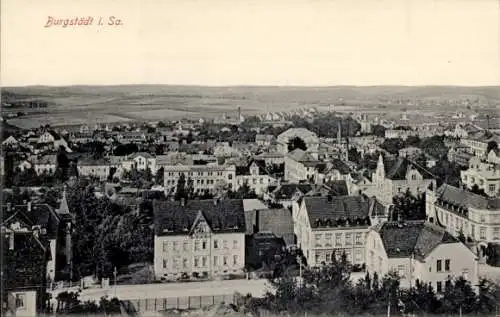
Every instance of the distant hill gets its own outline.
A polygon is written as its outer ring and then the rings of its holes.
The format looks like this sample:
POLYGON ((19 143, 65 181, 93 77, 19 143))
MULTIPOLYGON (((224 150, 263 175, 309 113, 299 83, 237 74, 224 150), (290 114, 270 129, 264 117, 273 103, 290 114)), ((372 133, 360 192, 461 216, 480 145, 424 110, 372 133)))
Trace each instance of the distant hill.
POLYGON ((151 85, 118 85, 114 86, 67 86, 63 87, 43 86, 9 87, 3 87, 2 91, 18 94, 26 98, 33 97, 41 98, 45 97, 86 96, 114 96, 118 94, 122 96, 163 96, 167 95, 193 97, 213 97, 218 96, 223 97, 232 96, 245 99, 258 97, 270 101, 278 99, 312 101, 320 99, 327 96, 348 99, 355 99, 365 97, 387 96, 417 98, 450 98, 454 96, 480 96, 492 100, 500 100, 500 86, 472 87, 444 86, 365 86, 304 87, 286 86, 236 86, 222 87, 198 86, 151 85))

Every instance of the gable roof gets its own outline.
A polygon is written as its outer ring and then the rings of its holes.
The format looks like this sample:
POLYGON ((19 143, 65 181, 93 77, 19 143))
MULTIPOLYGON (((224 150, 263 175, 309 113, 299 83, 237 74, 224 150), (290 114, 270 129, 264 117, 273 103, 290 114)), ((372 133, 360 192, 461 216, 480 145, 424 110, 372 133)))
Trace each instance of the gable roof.
POLYGON ((178 201, 161 201, 157 200, 153 201, 154 222, 155 228, 155 234, 160 236, 167 235, 177 235, 182 234, 187 235, 200 211, 214 233, 242 233, 246 231, 245 222, 245 218, 242 199, 234 199, 230 200, 196 200, 188 201, 183 205, 178 201))
POLYGON ((389 258, 394 258, 409 257, 413 255, 416 259, 423 259, 434 249, 440 244, 449 243, 459 243, 459 240, 454 237, 443 229, 431 223, 424 221, 408 221, 404 222, 387 222, 373 229, 380 235, 385 250, 389 258))
POLYGON ((404 180, 409 168, 415 169, 421 174, 424 179, 432 179, 435 177, 431 173, 424 168, 414 162, 410 161, 407 157, 398 157, 394 160, 384 162, 385 167, 387 172, 386 177, 393 180, 404 180))
POLYGON ((46 235, 49 239, 56 237, 60 221, 58 216, 48 204, 33 204, 30 211, 28 205, 14 205, 10 211, 4 211, 4 214, 11 215, 2 222, 3 227, 18 221, 22 222, 29 227, 28 230, 32 230, 30 228, 37 225, 47 230, 46 235))
POLYGON ((320 228, 340 226, 344 226, 347 220, 352 225, 364 225, 368 226, 370 223, 369 217, 371 209, 373 205, 373 199, 361 195, 359 196, 340 196, 336 197, 332 196, 310 197, 304 197, 303 202, 307 211, 310 223, 312 228, 320 228))
POLYGON ((313 185, 309 184, 281 184, 272 191, 273 194, 275 199, 281 200, 285 199, 286 200, 293 198, 293 197, 297 191, 299 191, 303 194, 305 194, 309 192, 314 189, 313 185))
POLYGON ((349 193, 347 183, 345 180, 334 180, 336 181, 331 181, 324 184, 325 187, 329 190, 329 194, 335 196, 345 196, 349 195, 349 193))
POLYGON ((341 174, 345 175, 350 173, 351 171, 350 167, 343 161, 339 159, 334 159, 331 161, 330 170, 338 170, 340 173, 341 174))
POLYGON ((493 210, 500 210, 500 198, 490 198, 475 194, 467 190, 461 189, 450 185, 445 183, 439 187, 436 191, 437 200, 440 202, 449 204, 460 207, 466 209, 470 207, 486 210, 486 209, 493 210))

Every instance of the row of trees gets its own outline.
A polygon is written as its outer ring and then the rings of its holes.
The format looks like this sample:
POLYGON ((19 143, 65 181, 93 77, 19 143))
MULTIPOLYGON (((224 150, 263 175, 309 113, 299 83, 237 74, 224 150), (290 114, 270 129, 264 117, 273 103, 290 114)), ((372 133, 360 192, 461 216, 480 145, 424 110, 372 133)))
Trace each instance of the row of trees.
POLYGON ((74 252, 73 263, 73 278, 77 279, 81 277, 94 274, 100 277, 112 277, 113 268, 125 266, 131 263, 153 261, 153 233, 151 218, 132 207, 119 205, 104 197, 98 199, 94 193, 94 188, 84 179, 67 188, 68 207, 75 216, 75 223, 73 235, 73 248, 79 252, 74 252))
POLYGON ((376 314, 385 314, 388 310, 398 313, 427 313, 436 314, 465 313, 488 314, 494 311, 500 299, 500 291, 498 285, 483 279, 478 286, 479 290, 476 294, 472 285, 462 278, 447 282, 442 293, 438 293, 429 285, 418 281, 409 289, 400 288, 400 280, 396 274, 391 273, 382 277, 368 274, 363 278, 355 282, 351 278, 349 266, 344 256, 341 261, 335 261, 335 256, 332 256, 333 263, 316 268, 309 268, 304 271, 302 282, 290 274, 285 274, 281 277, 269 280, 274 292, 268 292, 264 299, 251 299, 246 301, 247 309, 251 311, 264 308, 274 312, 301 313, 305 312, 316 313, 342 313, 350 315, 360 315, 364 313, 376 314))

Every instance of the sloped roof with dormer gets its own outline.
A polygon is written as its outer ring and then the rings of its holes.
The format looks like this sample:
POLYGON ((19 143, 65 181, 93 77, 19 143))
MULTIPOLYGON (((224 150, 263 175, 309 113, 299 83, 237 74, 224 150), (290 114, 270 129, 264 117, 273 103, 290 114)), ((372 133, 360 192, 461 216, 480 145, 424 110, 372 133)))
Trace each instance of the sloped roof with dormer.
POLYGON ((440 244, 449 243, 460 243, 457 239, 440 227, 431 223, 424 221, 408 221, 404 222, 387 222, 373 228, 380 236, 385 250, 389 258, 396 258, 409 257, 413 256, 417 259, 423 259, 440 244))
POLYGON ((478 209, 487 210, 500 210, 500 198, 491 198, 482 196, 471 192, 467 190, 458 188, 445 183, 438 188, 436 192, 437 201, 447 204, 459 207, 466 209, 470 207, 478 209))
POLYGON ((192 200, 186 201, 184 205, 179 201, 163 201, 155 200, 153 203, 155 234, 160 236, 169 235, 186 235, 188 234, 200 212, 214 233, 244 233, 246 229, 245 221, 245 217, 242 199, 233 199, 229 200, 192 200))
POLYGON ((311 226, 314 229, 319 228, 345 226, 348 225, 357 225, 366 226, 370 225, 370 211, 374 205, 373 199, 363 195, 358 196, 338 196, 304 197, 303 202, 305 205, 311 226))

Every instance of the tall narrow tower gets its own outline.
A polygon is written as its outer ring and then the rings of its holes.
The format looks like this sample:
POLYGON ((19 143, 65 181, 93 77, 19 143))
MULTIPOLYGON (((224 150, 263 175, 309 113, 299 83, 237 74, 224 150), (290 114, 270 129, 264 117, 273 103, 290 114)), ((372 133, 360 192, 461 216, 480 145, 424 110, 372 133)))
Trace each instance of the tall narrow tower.
POLYGON ((337 142, 339 146, 341 143, 341 124, 339 120, 338 126, 337 137, 337 142))

